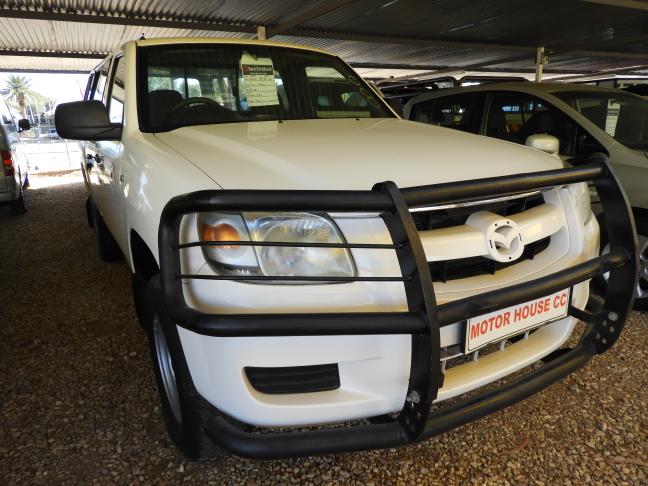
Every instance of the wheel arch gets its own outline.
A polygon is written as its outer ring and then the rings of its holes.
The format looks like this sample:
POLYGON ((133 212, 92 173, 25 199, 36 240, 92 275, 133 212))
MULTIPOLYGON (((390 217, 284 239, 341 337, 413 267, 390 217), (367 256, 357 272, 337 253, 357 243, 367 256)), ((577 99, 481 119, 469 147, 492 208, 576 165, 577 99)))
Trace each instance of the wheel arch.
POLYGON ((131 270, 135 273, 140 273, 147 281, 151 277, 159 272, 159 265, 153 253, 147 244, 134 228, 129 231, 129 240, 131 259, 131 270))

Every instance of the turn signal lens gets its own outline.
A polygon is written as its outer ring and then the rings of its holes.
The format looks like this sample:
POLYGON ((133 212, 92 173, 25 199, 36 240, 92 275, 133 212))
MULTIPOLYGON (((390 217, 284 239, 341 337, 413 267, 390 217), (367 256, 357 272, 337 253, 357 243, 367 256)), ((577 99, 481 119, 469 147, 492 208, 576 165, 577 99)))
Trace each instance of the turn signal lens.
MULTIPOLYGON (((201 223, 201 241, 242 241, 242 237, 238 230, 233 225, 222 222, 213 225, 201 223)), ((238 250, 241 245, 218 245, 221 249, 238 250)))

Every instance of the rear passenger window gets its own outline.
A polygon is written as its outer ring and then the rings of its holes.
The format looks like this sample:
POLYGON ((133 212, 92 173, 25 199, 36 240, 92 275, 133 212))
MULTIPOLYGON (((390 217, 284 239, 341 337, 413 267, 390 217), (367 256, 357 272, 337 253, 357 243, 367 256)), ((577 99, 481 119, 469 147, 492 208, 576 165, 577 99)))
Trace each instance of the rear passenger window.
POLYGON ((477 93, 468 93, 464 94, 435 99, 415 105, 413 114, 410 118, 413 120, 477 134, 479 131, 481 112, 481 96, 477 93))

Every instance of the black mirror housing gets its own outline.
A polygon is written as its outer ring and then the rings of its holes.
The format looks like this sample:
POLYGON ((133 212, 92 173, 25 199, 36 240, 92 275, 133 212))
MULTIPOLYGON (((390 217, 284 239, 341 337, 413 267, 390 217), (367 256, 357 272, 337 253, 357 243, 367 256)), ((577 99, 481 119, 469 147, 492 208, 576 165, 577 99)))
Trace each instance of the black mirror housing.
POLYGON ((113 140, 120 140, 122 132, 122 125, 117 123, 111 123, 108 114, 107 110, 103 103, 97 100, 92 100, 88 101, 80 101, 65 103, 58 105, 55 112, 55 124, 57 132, 61 137, 69 139, 88 141, 113 140))
POLYGON ((18 131, 20 132, 27 131, 31 129, 31 127, 30 123, 28 119, 23 118, 18 120, 18 131))

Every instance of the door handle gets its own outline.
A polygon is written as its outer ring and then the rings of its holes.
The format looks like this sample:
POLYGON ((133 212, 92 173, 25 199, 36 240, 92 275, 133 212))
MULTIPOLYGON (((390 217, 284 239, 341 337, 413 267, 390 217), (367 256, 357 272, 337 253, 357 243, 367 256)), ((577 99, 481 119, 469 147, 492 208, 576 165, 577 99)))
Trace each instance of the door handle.
POLYGON ((125 177, 124 173, 120 173, 119 177, 119 181, 120 183, 124 183, 125 179, 125 177))

